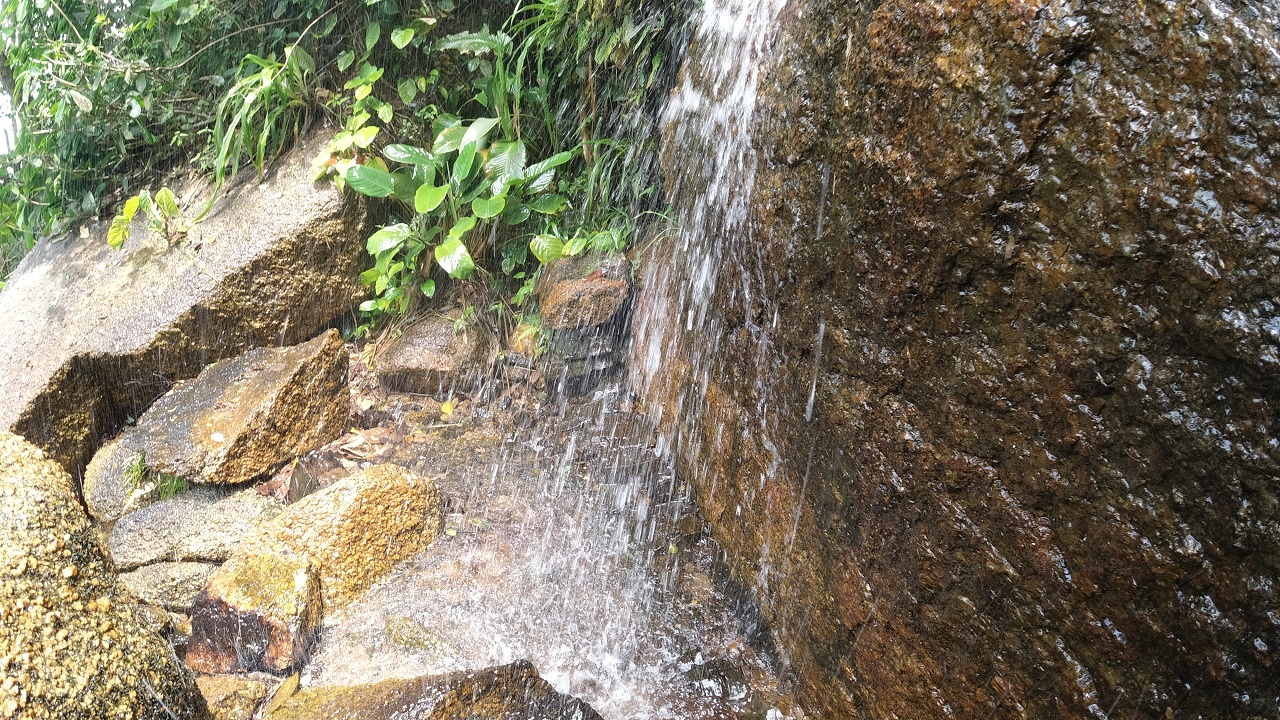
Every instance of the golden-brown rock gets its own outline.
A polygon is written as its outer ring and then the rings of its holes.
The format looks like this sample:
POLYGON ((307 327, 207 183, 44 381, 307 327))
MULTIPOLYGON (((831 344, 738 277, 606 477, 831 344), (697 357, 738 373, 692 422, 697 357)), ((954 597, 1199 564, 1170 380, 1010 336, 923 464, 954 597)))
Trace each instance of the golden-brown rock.
POLYGON ((132 597, 115 579, 91 523, 76 499, 73 481, 63 469, 22 438, 0 430, 0 594, 0 717, 17 720, 161 720, 193 717, 204 708, 191 676, 178 662, 167 642, 150 627, 132 597))
POLYGON ((251 720, 255 711, 265 698, 270 688, 266 682, 248 677, 228 675, 199 676, 196 683, 207 704, 211 720, 251 720))

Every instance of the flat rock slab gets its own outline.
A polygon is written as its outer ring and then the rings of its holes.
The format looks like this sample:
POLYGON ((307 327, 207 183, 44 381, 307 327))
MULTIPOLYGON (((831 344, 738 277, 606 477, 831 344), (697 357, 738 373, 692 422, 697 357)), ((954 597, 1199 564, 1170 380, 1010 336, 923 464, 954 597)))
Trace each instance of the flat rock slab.
POLYGON ((346 720, 357 717, 369 720, 449 720, 463 718, 478 720, 512 720, 516 718, 538 718, 542 720, 601 720, 600 715, 585 702, 558 692, 539 675, 535 667, 526 661, 477 671, 402 680, 390 680, 362 686, 306 688, 267 716, 267 720, 346 720))
POLYGON ((442 315, 430 315, 409 327, 377 357, 377 375, 383 385, 393 391, 429 394, 446 401, 455 394, 474 391, 490 377, 498 349, 496 341, 485 329, 475 325, 460 330, 455 327, 455 319, 442 315))
POLYGON ((209 577, 218 566, 210 563, 188 562, 163 562, 145 566, 134 571, 121 574, 118 579, 139 599, 173 612, 189 613, 197 596, 203 589, 209 577))
POLYGON ((363 266, 364 213, 359 203, 347 202, 331 183, 313 183, 310 161, 328 138, 318 132, 306 138, 260 182, 244 182, 216 204, 212 213, 192 229, 184 242, 173 245, 137 225, 122 252, 110 249, 106 242, 107 222, 85 226, 84 231, 43 241, 25 258, 0 295, 0 427, 23 435, 77 475, 98 442, 165 392, 175 380, 194 377, 205 365, 255 347, 294 344, 312 336, 355 304, 363 291, 357 277, 363 266))
POLYGON ((73 480, 64 470, 18 436, 0 430, 0 556, 0 718, 94 720, 110 716, 157 720, 169 717, 197 717, 204 707, 189 673, 179 664, 166 640, 152 628, 129 592, 117 581, 97 539, 96 529, 77 500, 73 480))
POLYGON ((251 488, 228 495, 222 488, 200 487, 126 515, 116 522, 107 540, 108 548, 118 570, 127 571, 149 564, 166 561, 224 563, 239 542, 256 534, 261 526, 279 514, 286 507, 280 501, 266 497, 251 488))
POLYGON ((118 518, 126 511, 158 499, 153 478, 161 474, 180 477, 191 483, 227 485, 243 484, 343 434, 351 403, 346 386, 347 354, 337 330, 332 330, 308 342, 288 348, 259 348, 209 366, 195 379, 179 383, 148 410, 135 426, 127 428, 94 456, 85 473, 84 494, 91 513, 103 521, 118 518), (138 462, 146 468, 139 478, 138 462))
POLYGON ((442 528, 442 509, 439 493, 432 481, 397 465, 376 465, 360 471, 293 504, 263 528, 260 533, 239 546, 225 565, 211 577, 205 592, 197 599, 192 616, 192 634, 185 660, 198 671, 223 673, 241 670, 284 672, 299 665, 313 644, 323 611, 332 612, 349 604, 400 562, 425 550, 442 528))

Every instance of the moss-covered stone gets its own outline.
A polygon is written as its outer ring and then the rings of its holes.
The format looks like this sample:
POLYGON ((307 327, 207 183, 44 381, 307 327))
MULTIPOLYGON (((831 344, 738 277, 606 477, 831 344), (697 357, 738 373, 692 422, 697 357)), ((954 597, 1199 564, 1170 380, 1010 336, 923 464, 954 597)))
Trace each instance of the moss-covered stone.
POLYGON ((0 430, 0 582, 0 717, 22 720, 161 720, 198 717, 205 709, 192 680, 167 643, 149 624, 129 592, 116 580, 98 542, 96 530, 76 499, 73 481, 62 468, 19 437, 0 430))
POLYGON ((257 546, 250 552, 237 552, 211 576, 203 592, 196 598, 192 614, 192 630, 184 659, 189 666, 201 672, 217 674, 262 670, 280 674, 299 666, 306 658, 314 642, 322 617, 323 609, 317 565, 311 557, 282 547, 257 546))

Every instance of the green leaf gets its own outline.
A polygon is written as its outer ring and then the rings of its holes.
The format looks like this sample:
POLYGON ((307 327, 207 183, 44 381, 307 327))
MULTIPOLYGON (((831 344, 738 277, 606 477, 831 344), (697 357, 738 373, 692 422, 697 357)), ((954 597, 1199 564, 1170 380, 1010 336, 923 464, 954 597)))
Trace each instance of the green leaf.
POLYGON ((414 198, 414 208, 419 213, 428 214, 435 210, 441 203, 447 195, 448 191, 448 186, 443 186, 435 187, 425 184, 418 188, 414 198))
POLYGON ((486 27, 477 32, 463 32, 448 36, 436 44, 437 49, 449 49, 478 54, 486 52, 504 53, 510 50, 511 44, 511 38, 503 33, 491 33, 486 27))
POLYGON ((394 188, 394 180, 390 174, 381 170, 365 165, 355 165, 348 169, 344 177, 348 184, 356 191, 368 196, 381 198, 390 195, 394 188))
POLYGON ((141 204, 141 195, 136 195, 127 199, 120 215, 126 223, 132 222, 141 204))
POLYGON ((490 155, 486 164, 486 169, 495 178, 494 183, 495 192, 501 193, 503 189, 510 180, 522 178, 527 156, 527 149, 521 140, 509 141, 501 140, 493 142, 490 146, 490 155))
POLYGON ((393 195, 399 199, 407 203, 413 202, 416 192, 422 183, 414 178, 412 173, 403 170, 391 173, 394 182, 393 191, 393 195))
POLYGON ((116 250, 120 250, 130 235, 129 221, 120 216, 116 216, 113 220, 108 230, 107 239, 109 247, 116 250))
POLYGON ((519 203, 514 204, 509 204, 504 216, 504 221, 509 225, 515 226, 523 223, 531 216, 531 210, 527 205, 519 203))
POLYGON ((163 11, 176 4, 180 0, 154 0, 150 8, 150 13, 155 14, 163 11))
POLYGON ((402 144, 392 144, 386 146, 383 150, 384 157, 389 160, 403 164, 426 165, 435 165, 435 158, 430 152, 418 147, 402 144))
POLYGON ((560 211, 567 204, 567 200, 564 196, 554 195, 541 195, 527 202, 528 206, 533 210, 543 214, 553 214, 560 211))
POLYGON ((463 145, 453 166, 453 176, 452 180, 460 185, 467 180, 473 168, 477 149, 475 143, 463 145))
POLYGON ((529 181, 529 188, 531 192, 540 192, 548 187, 554 175, 553 169, 570 161, 575 155, 575 151, 566 151, 554 155, 530 166, 524 171, 524 179, 529 181))
POLYGON ((352 140, 355 145, 360 148, 367 148, 373 141, 379 131, 378 126, 367 126, 357 131, 352 134, 352 140))
POLYGON ((356 57, 354 52, 348 49, 337 58, 337 67, 340 72, 345 72, 353 63, 356 57))
POLYGON ((472 201, 471 206, 472 210, 476 217, 483 219, 490 219, 500 214, 506 206, 506 197, 499 195, 488 199, 482 198, 477 198, 472 201))
POLYGON ((436 290, 436 285, 434 280, 429 279, 420 284, 420 288, 424 295, 428 297, 434 297, 436 290))
POLYGON ((587 235, 578 235, 571 239, 569 243, 565 245, 562 252, 566 256, 575 257, 582 252, 588 245, 591 237, 587 235))
POLYGON ((477 222, 475 216, 465 216, 456 222, 454 226, 450 229, 449 233, 450 239, 459 239, 476 226, 477 222))
POLYGON ((362 272, 359 277, 361 284, 366 286, 373 285, 383 274, 381 270, 375 267, 362 272))
POLYGON ((472 123, 464 135, 461 141, 461 145, 465 145, 482 141, 499 122, 499 118, 479 118, 472 123))
POLYGON ((553 235, 545 234, 534 237, 530 242, 529 248, 542 264, 547 264, 556 260, 562 257, 564 248, 561 240, 553 235))
POLYGON ((171 219, 180 216, 180 210, 173 192, 167 187, 163 187, 157 193, 155 197, 155 201, 163 216, 171 219))
POLYGON ((80 111, 87 114, 93 111, 93 105, 89 98, 76 90, 68 89, 67 92, 70 96, 80 111))
POLYGON ((452 236, 434 249, 434 255, 437 262, 450 276, 459 279, 467 279, 475 269, 475 265, 466 247, 459 238, 452 236))
POLYGON ((414 28, 400 28, 393 31, 391 35, 391 43, 398 49, 402 49, 411 42, 415 34, 414 28))
POLYGON ((399 97, 406 106, 412 104, 419 91, 416 83, 413 78, 403 78, 398 82, 397 89, 399 97))
POLYGON ((370 23, 366 29, 365 40, 365 44, 366 52, 370 52, 376 45, 381 35, 381 26, 377 23, 370 23))
POLYGON ((414 235, 413 230, 406 224, 401 223, 383 227, 368 238, 366 245, 369 254, 377 256, 390 250, 394 250, 400 247, 403 243, 414 235))
POLYGON ((383 123, 390 124, 394 116, 394 109, 390 103, 381 103, 378 107, 376 112, 379 118, 383 123))

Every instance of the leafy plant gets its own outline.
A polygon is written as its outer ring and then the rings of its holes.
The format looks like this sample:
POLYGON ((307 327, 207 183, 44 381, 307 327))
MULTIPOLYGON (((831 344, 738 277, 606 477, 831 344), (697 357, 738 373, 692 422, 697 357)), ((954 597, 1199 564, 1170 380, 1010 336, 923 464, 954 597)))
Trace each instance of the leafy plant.
POLYGON ((120 212, 113 220, 109 228, 107 240, 110 247, 119 250, 131 235, 131 225, 140 210, 148 222, 148 228, 168 241, 173 242, 182 238, 189 230, 192 224, 183 221, 176 196, 169 188, 164 187, 157 192, 154 199, 146 189, 125 201, 120 212))
POLYGON ((158 472, 148 466, 145 460, 145 453, 140 453, 134 460, 125 467, 124 478, 127 484, 136 492, 149 492, 153 488, 161 500, 173 497, 189 489, 189 481, 179 476, 158 472))

